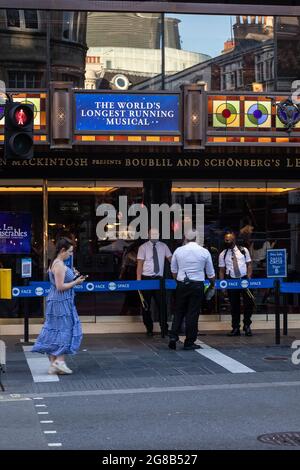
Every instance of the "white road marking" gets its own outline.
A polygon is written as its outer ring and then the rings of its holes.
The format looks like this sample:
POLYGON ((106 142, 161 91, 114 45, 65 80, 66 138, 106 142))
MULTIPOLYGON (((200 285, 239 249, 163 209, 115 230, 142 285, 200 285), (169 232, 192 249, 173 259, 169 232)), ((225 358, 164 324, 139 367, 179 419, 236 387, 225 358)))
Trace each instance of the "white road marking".
MULTIPOLYGON (((232 373, 255 373, 255 370, 252 369, 224 354, 212 347, 199 340, 197 340, 194 342, 202 348, 194 350, 201 355, 207 358, 216 363, 225 369, 232 373)), ((180 341, 184 342, 184 337, 179 337, 180 341)))
POLYGON ((27 401, 32 399, 29 398, 12 398, 5 395, 4 397, 4 395, 0 395, 0 403, 6 402, 10 402, 27 401))
POLYGON ((62 446, 62 443, 48 443, 48 446, 51 447, 58 447, 62 446))
POLYGON ((47 415, 50 413, 46 412, 37 412, 38 415, 47 415))
POLYGON ((41 397, 35 397, 32 399, 37 400, 42 400, 45 398, 41 397))
POLYGON ((40 355, 31 352, 32 346, 23 346, 23 349, 26 359, 28 365, 35 383, 46 382, 56 382, 60 380, 57 374, 48 374, 48 370, 50 365, 48 358, 44 355, 40 355))
POLYGON ((43 404, 39 404, 35 405, 35 407, 47 407, 47 405, 43 404))
POLYGON ((39 422, 42 424, 49 424, 53 423, 53 420, 43 420, 39 422))
POLYGON ((42 432, 44 432, 44 434, 55 434, 58 432, 55 430, 47 430, 42 432))

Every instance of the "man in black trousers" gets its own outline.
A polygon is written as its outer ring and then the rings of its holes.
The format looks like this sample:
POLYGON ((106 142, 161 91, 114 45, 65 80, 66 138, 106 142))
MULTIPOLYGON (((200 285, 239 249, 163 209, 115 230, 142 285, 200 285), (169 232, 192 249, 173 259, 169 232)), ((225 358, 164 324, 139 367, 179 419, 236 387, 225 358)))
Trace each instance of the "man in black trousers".
MULTIPOLYGON (((251 278, 252 274, 252 263, 249 251, 246 247, 238 246, 236 243, 236 238, 234 232, 227 232, 224 237, 224 241, 226 248, 219 254, 219 274, 220 280, 229 279, 242 279, 246 280, 251 278)), ((232 330, 227 336, 240 336, 241 295, 243 297, 244 311, 244 328, 245 336, 252 336, 252 332, 250 327, 251 323, 251 318, 254 305, 254 297, 250 290, 242 287, 241 289, 228 289, 228 295, 231 307, 232 323, 232 330)))
POLYGON ((184 350, 193 350, 201 347, 195 343, 197 338, 198 328, 198 319, 204 295, 204 288, 205 272, 210 281, 210 288, 214 288, 215 274, 211 256, 208 250, 200 246, 196 241, 198 236, 197 232, 190 230, 185 237, 185 244, 175 250, 171 262, 171 269, 173 276, 177 281, 175 314, 170 335, 169 348, 175 350, 179 332, 184 318, 185 318, 185 330, 186 337, 184 343, 184 350))
MULTIPOLYGON (((163 280, 164 267, 166 258, 170 263, 172 254, 167 245, 159 240, 159 231, 155 228, 151 228, 149 231, 149 240, 140 246, 137 255, 137 280, 163 280)), ((144 290, 142 294, 144 299, 142 311, 143 313, 143 321, 146 328, 147 334, 149 337, 153 336, 153 323, 151 311, 151 299, 153 298, 157 308, 159 315, 161 330, 167 333, 168 331, 168 324, 165 318, 165 324, 163 324, 162 313, 160 310, 160 298, 161 294, 160 290, 144 290)))

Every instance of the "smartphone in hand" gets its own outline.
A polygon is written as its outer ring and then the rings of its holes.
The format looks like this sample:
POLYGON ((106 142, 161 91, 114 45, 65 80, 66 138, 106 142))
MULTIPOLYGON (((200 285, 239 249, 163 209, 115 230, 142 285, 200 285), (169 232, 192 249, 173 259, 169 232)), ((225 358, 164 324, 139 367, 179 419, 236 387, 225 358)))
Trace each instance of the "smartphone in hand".
POLYGON ((90 276, 86 275, 82 275, 81 273, 78 273, 74 278, 73 280, 75 280, 82 276, 86 279, 90 276))

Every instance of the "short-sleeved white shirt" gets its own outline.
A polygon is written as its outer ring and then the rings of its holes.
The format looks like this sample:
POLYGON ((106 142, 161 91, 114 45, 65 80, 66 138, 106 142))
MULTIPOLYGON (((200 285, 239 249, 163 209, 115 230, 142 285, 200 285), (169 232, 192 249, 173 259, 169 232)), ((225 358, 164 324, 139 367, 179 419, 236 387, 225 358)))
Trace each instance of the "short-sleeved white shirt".
POLYGON ((171 257, 172 255, 171 251, 165 243, 158 241, 156 243, 156 247, 158 256, 159 264, 159 268, 160 268, 158 273, 154 273, 153 248, 153 243, 150 241, 143 243, 139 248, 137 258, 139 260, 144 260, 142 275, 147 276, 163 276, 165 259, 171 257))
POLYGON ((190 242, 185 245, 176 249, 171 260, 171 270, 173 274, 177 273, 177 281, 183 281, 186 275, 192 281, 205 281, 205 273, 209 279, 215 277, 215 273, 212 261, 211 255, 208 250, 202 247, 195 242, 190 242))
MULTIPOLYGON (((222 251, 219 256, 219 267, 226 267, 226 274, 233 278, 236 278, 234 271, 233 263, 232 258, 232 250, 233 249, 229 248, 222 251), (224 256, 226 252, 226 257, 224 256)), ((236 256, 240 272, 242 277, 247 275, 247 267, 246 263, 251 262, 251 258, 248 249, 244 247, 239 247, 245 252, 245 256, 236 245, 234 248, 234 252, 236 256)))

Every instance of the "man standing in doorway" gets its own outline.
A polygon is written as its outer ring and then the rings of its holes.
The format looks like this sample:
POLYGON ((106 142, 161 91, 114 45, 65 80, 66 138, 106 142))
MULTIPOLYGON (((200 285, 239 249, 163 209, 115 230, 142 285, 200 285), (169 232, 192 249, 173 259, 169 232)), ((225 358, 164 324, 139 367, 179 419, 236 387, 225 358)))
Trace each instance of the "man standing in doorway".
MULTIPOLYGON (((149 231, 149 240, 140 246, 137 255, 137 280, 163 280, 165 260, 171 261, 172 254, 167 245, 159 240, 159 231, 152 227, 149 231)), ((165 319, 164 326, 162 323, 160 304, 161 296, 161 290, 146 290, 142 293, 144 300, 142 308, 143 314, 143 321, 147 331, 147 336, 153 336, 153 322, 151 312, 151 300, 154 299, 159 315, 161 329, 166 333, 168 332, 168 325, 165 319)))
POLYGON ((200 246, 196 241, 198 233, 192 230, 185 235, 185 245, 176 249, 173 255, 171 263, 171 270, 174 278, 177 279, 175 314, 170 335, 169 348, 175 350, 179 332, 184 318, 185 322, 186 336, 184 346, 184 350, 193 350, 201 347, 195 343, 197 338, 198 328, 198 319, 204 295, 204 288, 205 272, 210 281, 210 288, 214 288, 215 275, 211 255, 208 250, 200 246))
MULTIPOLYGON (((226 248, 219 254, 219 274, 220 280, 229 279, 250 279, 252 275, 252 264, 250 255, 247 248, 236 245, 236 238, 234 232, 229 232, 224 235, 224 240, 226 248)), ((228 295, 231 307, 232 323, 232 331, 227 336, 240 336, 240 331, 241 295, 243 296, 244 312, 244 328, 245 336, 252 336, 252 332, 250 327, 254 301, 252 293, 247 289, 228 289, 228 295)))

